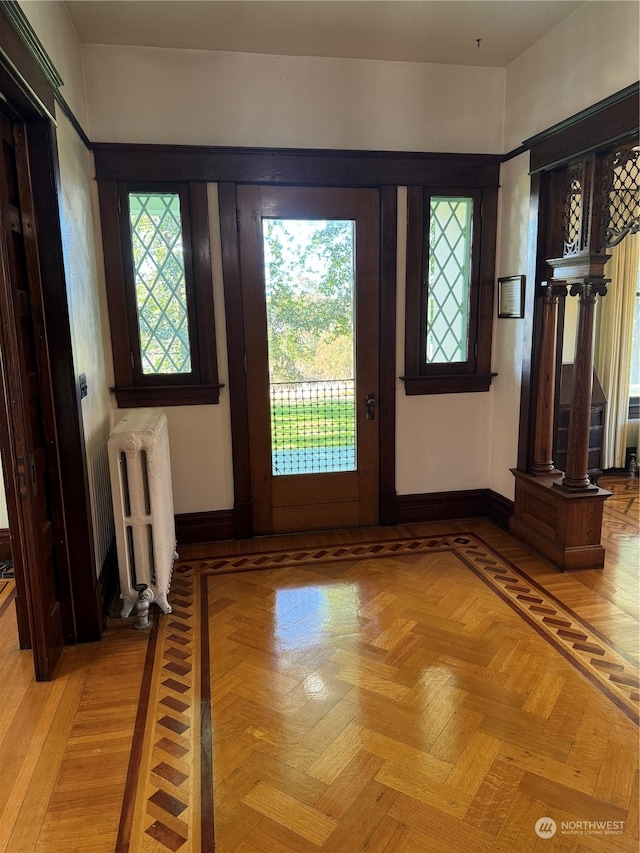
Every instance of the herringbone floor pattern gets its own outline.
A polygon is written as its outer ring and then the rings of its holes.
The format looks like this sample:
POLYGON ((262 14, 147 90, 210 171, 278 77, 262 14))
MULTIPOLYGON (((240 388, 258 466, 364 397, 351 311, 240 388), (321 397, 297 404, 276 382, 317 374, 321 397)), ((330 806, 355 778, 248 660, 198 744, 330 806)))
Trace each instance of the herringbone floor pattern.
POLYGON ((638 680, 638 480, 602 481, 615 492, 605 516, 606 570, 562 574, 485 519, 391 528, 317 533, 193 547, 175 573, 171 591, 172 615, 158 617, 151 633, 133 631, 130 620, 113 619, 101 643, 65 648, 53 682, 34 684, 31 656, 17 649, 13 580, 0 585, 0 768, 0 849, 9 853, 328 853, 528 853, 626 853, 638 850, 638 680))
POLYGON ((530 850, 637 851, 637 729, 580 674, 450 551, 313 566, 211 577, 208 581, 215 788, 216 849, 221 853, 315 853, 496 851, 519 853, 530 850), (535 821, 548 815, 557 822, 554 838, 536 836, 535 821), (588 821, 605 823, 615 835, 575 832, 588 821))

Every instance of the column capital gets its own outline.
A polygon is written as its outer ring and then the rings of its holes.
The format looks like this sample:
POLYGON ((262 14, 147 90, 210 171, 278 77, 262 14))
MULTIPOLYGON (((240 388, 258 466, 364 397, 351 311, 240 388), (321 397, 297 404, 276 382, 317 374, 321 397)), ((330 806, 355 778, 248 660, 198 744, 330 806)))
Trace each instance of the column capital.
POLYGON ((571 296, 577 296, 582 300, 586 300, 591 298, 595 299, 598 295, 603 296, 607 296, 607 286, 612 280, 599 276, 587 277, 580 281, 572 282, 569 294, 571 296))
POLYGON ((544 304, 553 303, 557 303, 559 298, 565 298, 567 295, 568 282, 564 281, 543 280, 539 284, 539 290, 538 292, 542 297, 544 304))

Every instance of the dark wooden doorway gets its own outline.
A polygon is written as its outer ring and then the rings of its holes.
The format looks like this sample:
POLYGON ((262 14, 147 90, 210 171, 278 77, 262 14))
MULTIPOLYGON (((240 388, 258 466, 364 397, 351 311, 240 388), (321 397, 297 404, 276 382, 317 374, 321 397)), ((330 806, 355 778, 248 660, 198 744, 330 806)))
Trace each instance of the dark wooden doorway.
POLYGON ((50 679, 64 642, 64 629, 60 590, 60 574, 67 571, 65 556, 55 545, 64 540, 50 366, 43 312, 40 272, 27 150, 26 126, 15 114, 0 113, 0 140, 2 147, 0 162, 0 352, 2 365, 3 423, 0 433, 17 587, 17 613, 21 647, 33 649, 36 680, 50 679))
MULTIPOLYGON (((377 411, 379 375, 379 242, 379 191, 370 189, 343 189, 254 186, 238 186, 238 201, 243 314, 246 360, 251 496, 254 534, 376 524, 379 518, 379 421, 377 411), (353 392, 354 444, 353 457, 345 465, 310 471, 303 466, 298 469, 279 471, 275 461, 272 429, 274 384, 270 377, 263 221, 269 219, 288 222, 332 221, 338 223, 353 223, 354 267, 353 305, 354 366, 353 392)), ((292 450, 297 456, 308 451, 292 450)))

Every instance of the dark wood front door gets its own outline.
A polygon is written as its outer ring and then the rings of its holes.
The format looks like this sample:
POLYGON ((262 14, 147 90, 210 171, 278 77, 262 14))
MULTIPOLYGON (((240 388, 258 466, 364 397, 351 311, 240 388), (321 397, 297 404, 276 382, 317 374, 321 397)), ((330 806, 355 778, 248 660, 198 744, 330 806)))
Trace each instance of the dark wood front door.
POLYGON ((21 645, 32 647, 37 681, 50 679, 64 641, 63 619, 58 586, 58 563, 62 558, 56 551, 57 529, 61 522, 56 517, 57 459, 49 361, 42 309, 42 296, 29 171, 26 150, 26 127, 20 120, 7 118, 0 112, 0 138, 2 149, 0 160, 0 352, 2 364, 3 411, 2 448, 13 552, 19 598, 18 618, 21 645))
POLYGON ((240 253, 246 360, 253 529, 256 534, 377 524, 379 508, 379 422, 377 412, 379 372, 379 192, 375 190, 252 186, 238 186, 240 253))

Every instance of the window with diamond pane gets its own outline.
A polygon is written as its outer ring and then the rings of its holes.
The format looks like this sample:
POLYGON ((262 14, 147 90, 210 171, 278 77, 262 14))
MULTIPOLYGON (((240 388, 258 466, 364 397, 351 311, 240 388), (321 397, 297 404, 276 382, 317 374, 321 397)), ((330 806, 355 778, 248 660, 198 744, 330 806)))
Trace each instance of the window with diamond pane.
POLYGON ((129 207, 142 373, 147 375, 170 374, 189 374, 192 369, 187 304, 186 278, 182 238, 182 223, 179 193, 130 192, 129 207))
POLYGON ((467 361, 468 352, 473 200, 461 197, 431 197, 430 204, 427 290, 425 304, 426 343, 424 357, 427 364, 448 364, 467 361))

